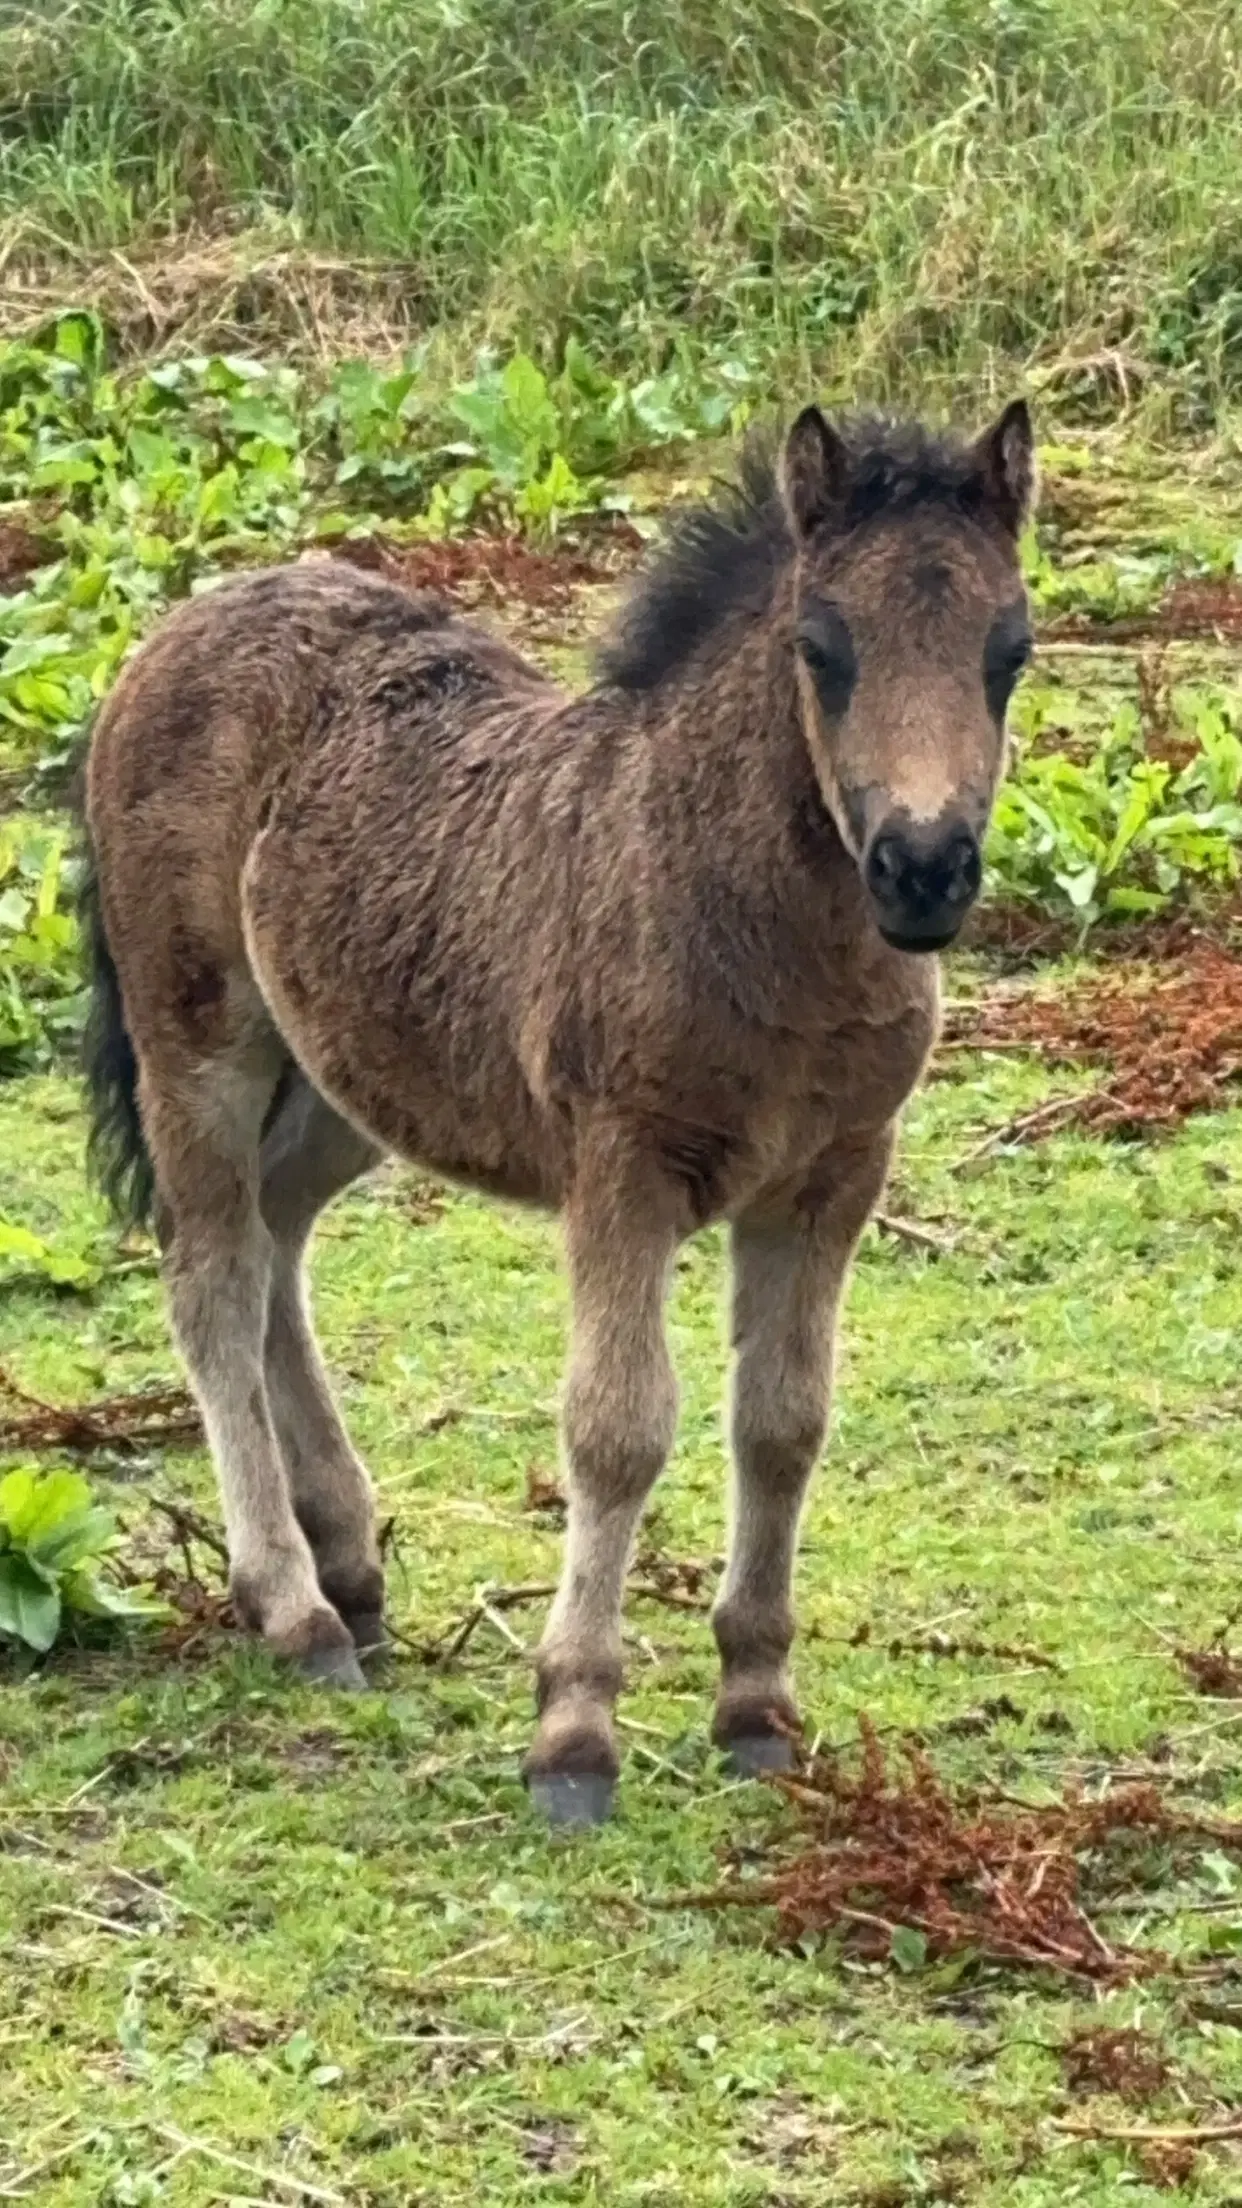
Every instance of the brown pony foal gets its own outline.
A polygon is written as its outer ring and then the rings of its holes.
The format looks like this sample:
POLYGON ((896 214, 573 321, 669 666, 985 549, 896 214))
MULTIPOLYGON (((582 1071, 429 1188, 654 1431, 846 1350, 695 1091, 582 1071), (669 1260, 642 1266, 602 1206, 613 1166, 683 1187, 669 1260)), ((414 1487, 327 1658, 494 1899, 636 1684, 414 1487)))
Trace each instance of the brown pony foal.
POLYGON ((562 1211, 574 1306, 563 1422, 571 1501, 564 1574, 538 1657, 538 1726, 527 1777, 554 1821, 593 1821, 607 1813, 618 1765, 610 1713, 621 1682, 621 1601, 638 1518, 671 1444, 677 1400, 662 1311, 677 1245, 709 1220, 728 1220, 732 1233, 735 1475, 729 1564, 713 1620, 723 1668, 713 1735, 750 1772, 788 1759, 792 1571, 800 1505, 825 1432, 836 1311, 853 1249, 881 1190, 900 1113, 935 1037, 937 950, 955 937, 980 884, 980 845, 1003 762, 1005 706, 1030 644, 1016 547, 1034 487, 1031 422, 1021 401, 975 442, 864 420, 833 428, 813 406, 796 420, 775 467, 752 448, 738 489, 683 517, 602 654, 596 686, 576 699, 443 603, 325 561, 249 576, 177 608, 126 669, 101 715, 88 764, 96 997, 89 1046, 96 1162, 113 1194, 156 1219, 171 1310, 219 1473, 238 1614, 311 1678, 363 1685, 358 1654, 381 1642, 382 1578, 371 1489, 334 1406, 307 1312, 302 1258, 317 1211, 388 1151, 499 1195, 562 1211))

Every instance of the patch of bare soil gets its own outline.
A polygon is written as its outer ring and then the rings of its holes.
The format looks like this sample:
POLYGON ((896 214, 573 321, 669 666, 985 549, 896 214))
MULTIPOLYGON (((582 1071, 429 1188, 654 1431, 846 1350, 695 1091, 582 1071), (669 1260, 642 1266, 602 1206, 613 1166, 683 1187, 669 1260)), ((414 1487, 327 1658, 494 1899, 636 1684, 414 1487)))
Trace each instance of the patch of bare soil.
POLYGON ((565 2119, 540 2113, 531 2117, 521 2130, 520 2145, 521 2160, 532 2170, 549 2176, 568 2176, 574 2171, 580 2158, 581 2146, 577 2128, 565 2119))
POLYGON ((1162 2189, 1171 2191, 1179 2189, 1193 2178, 1199 2166, 1199 2154, 1193 2143, 1171 2139, 1138 2141, 1135 2151, 1139 2165, 1149 2182, 1162 2189))
POLYGON ((532 1464, 527 1467, 522 1510, 547 1526, 561 1528, 566 1523, 568 1500, 555 1474, 539 1464, 532 1464))
POLYGON ((16 520, 0 519, 0 595, 14 593, 21 587, 29 574, 48 561, 49 553, 29 529, 16 520))
POLYGON ((341 540, 332 546, 332 555, 366 571, 385 575, 408 589, 433 589, 465 606, 520 604, 535 610, 565 609, 577 588, 610 580, 629 537, 640 543, 633 531, 615 533, 606 551, 593 552, 577 547, 551 551, 539 549, 517 536, 476 536, 405 546, 377 536, 341 540))
POLYGON ((1242 581, 1234 577, 1179 580, 1172 585, 1157 606, 1143 613, 1110 620, 1082 613, 1066 614, 1044 625, 1042 632, 1048 639, 1069 641, 1079 639, 1126 643, 1157 641, 1204 640, 1225 643, 1242 639, 1242 581))
MULTIPOLYGON (((1091 942, 1091 956, 1099 965, 1174 964, 1207 939, 1225 947, 1242 937, 1242 900, 1236 892, 1213 902, 1209 918, 1203 920, 1179 913, 1110 922, 1096 930, 1091 942)), ((1019 904, 983 904, 970 914, 961 939, 965 947, 987 951, 1013 970, 1028 970, 1043 960, 1072 952, 1078 937, 1073 923, 1049 918, 1033 908, 1019 904)), ((1172 756, 1172 743, 1167 749, 1148 743, 1150 757, 1172 756)))
POLYGON ((964 1956, 1118 1985, 1172 1966, 1162 1954, 1105 1940, 1087 1914, 1082 1893, 1086 1871, 1097 1903, 1133 1880, 1135 1847, 1204 1835, 1242 1854, 1242 1825, 1172 1808, 1151 1784, 1118 1785, 1095 1801, 1072 1794, 1060 1802, 1028 1808, 1001 1794, 973 1793, 956 1798, 917 1744, 903 1750, 904 1770, 892 1773, 873 1727, 862 1719, 862 1757, 856 1770, 835 1755, 816 1758, 795 1776, 772 1780, 792 1803, 806 1832, 806 1846, 764 1876, 737 1880, 677 1901, 711 1908, 764 1906, 776 1910, 779 1941, 793 1944, 809 1933, 832 1932, 861 1960, 883 1961, 900 1952, 902 1935, 920 1935, 928 1959, 964 1956))
POLYGON ((1072 1126, 1100 1134, 1142 1134, 1179 1125, 1193 1113, 1221 1108, 1232 1100, 1242 1071, 1242 961, 1213 941, 1184 930, 1184 947, 1170 965, 1136 975, 1109 970, 1059 995, 994 991, 979 1005, 949 1013, 946 1040, 973 1048, 1028 1048, 1050 1062, 1105 1068, 1105 1081, 1081 1095, 1057 1100, 1014 1122, 990 1143, 1031 1139, 1072 1126))

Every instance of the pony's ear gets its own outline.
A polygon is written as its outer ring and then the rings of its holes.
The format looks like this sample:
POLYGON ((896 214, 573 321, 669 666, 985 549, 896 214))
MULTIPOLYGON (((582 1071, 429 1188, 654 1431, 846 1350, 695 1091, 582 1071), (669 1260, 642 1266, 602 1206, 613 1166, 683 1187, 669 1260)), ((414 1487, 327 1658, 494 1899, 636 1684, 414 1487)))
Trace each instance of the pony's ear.
POLYGON ((1019 398, 1009 404, 996 422, 977 439, 974 452, 986 500, 1007 531, 1016 538, 1020 535, 1034 506, 1037 478, 1033 424, 1026 400, 1019 398))
POLYGON ((781 486, 784 503, 797 541, 808 539, 843 504, 848 473, 848 453, 844 440, 814 403, 799 413, 786 438, 781 461, 781 486))

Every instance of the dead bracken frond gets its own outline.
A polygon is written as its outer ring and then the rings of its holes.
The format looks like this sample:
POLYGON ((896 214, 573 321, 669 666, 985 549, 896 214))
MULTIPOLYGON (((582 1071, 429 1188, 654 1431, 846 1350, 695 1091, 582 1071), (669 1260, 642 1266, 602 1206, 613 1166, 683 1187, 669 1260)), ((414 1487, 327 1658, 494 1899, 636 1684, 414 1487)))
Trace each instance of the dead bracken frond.
POLYGON ((811 1932, 837 1932, 856 1956, 871 1961, 901 1956, 904 1939, 916 1938, 928 1959, 966 1955, 1116 1984, 1168 1967, 1165 1956, 1104 1940, 1087 1915, 1082 1896, 1084 1867, 1090 1862, 1094 1881, 1106 1892, 1105 1863, 1112 1845, 1136 1834, 1163 1841, 1179 1835, 1205 1835, 1242 1853, 1242 1826, 1169 1806, 1152 1784, 1120 1785, 1094 1800, 1079 1796, 1029 1808, 1002 1796, 979 1794, 955 1798, 920 1746, 906 1745, 903 1772, 891 1772, 873 1725, 862 1719, 862 1761, 853 1769, 836 1755, 818 1757, 796 1776, 773 1780, 794 1806, 807 1833, 807 1845, 767 1874, 678 1900, 705 1907, 766 1906, 776 1910, 781 1941, 794 1942, 811 1932))
POLYGON ((1169 2082, 1173 2070, 1166 2052, 1152 2034, 1136 2027, 1087 2027, 1075 2033, 1062 2048, 1061 2057, 1067 2085, 1074 2093, 1109 2092, 1138 2106, 1152 2100, 1169 2082))
POLYGON ((0 1419, 0 1452, 55 1449, 81 1456, 107 1450, 125 1453, 157 1446, 197 1443, 201 1438, 201 1419, 191 1394, 182 1386, 106 1396, 78 1405, 53 1405, 21 1388, 0 1368, 0 1400, 17 1406, 0 1419))
POLYGON ((1203 1648, 1179 1646, 1176 1651, 1177 1660, 1194 1686, 1203 1694, 1224 1699, 1242 1699, 1242 1657, 1228 1647, 1222 1636, 1203 1648))
POLYGON ((1211 940, 1192 938, 1174 962, 1137 980, 1132 973, 1107 972, 1061 994, 1003 991, 952 1015, 945 1032, 949 1041, 979 1049, 1023 1047, 1039 1053, 1046 1062, 1077 1063, 1106 1069, 1103 1083, 1078 1095, 1055 1098, 993 1132, 958 1164, 971 1164, 1001 1148, 1073 1128, 1097 1134, 1136 1134, 1175 1127, 1196 1111, 1220 1109, 1235 1095, 1242 1072, 1242 961, 1211 940))

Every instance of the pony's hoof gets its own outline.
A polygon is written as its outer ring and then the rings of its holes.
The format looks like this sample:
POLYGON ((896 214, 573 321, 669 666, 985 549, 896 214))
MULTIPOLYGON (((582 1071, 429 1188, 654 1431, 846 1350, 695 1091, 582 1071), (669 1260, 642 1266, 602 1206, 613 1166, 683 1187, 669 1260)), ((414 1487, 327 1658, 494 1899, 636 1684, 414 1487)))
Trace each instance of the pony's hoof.
POLYGON ((346 1619, 353 1641, 355 1650, 359 1657, 372 1658, 380 1657, 391 1652, 391 1644, 386 1630, 382 1613, 377 1610, 351 1613, 346 1619))
POLYGON ((346 1692, 365 1692, 368 1688, 368 1682, 353 1646, 330 1645, 311 1650, 298 1659, 297 1670, 302 1681, 346 1692))
POLYGON ((610 1776, 599 1774, 540 1773, 529 1776, 528 1785, 532 1801, 549 1825, 560 1829, 589 1828, 601 1825, 610 1817, 615 1790, 615 1780, 610 1776))
POLYGON ((777 1773, 787 1773, 795 1768, 794 1747, 785 1735, 776 1733, 736 1736, 728 1744, 726 1753, 735 1775, 744 1778, 755 1778, 777 1773))

